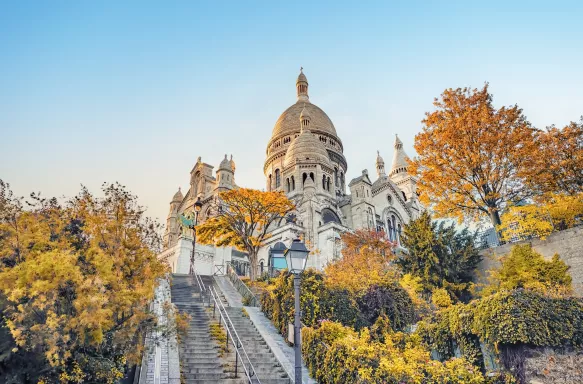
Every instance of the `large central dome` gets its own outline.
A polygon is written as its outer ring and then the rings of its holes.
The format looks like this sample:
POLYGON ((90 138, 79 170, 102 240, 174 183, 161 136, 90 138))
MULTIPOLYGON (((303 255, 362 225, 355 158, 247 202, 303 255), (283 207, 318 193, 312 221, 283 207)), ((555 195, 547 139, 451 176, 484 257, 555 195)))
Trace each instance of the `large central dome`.
POLYGON ((299 132, 300 130, 299 121, 301 113, 304 107, 311 116, 311 131, 322 131, 337 137, 336 130, 332 122, 325 112, 317 106, 307 101, 298 100, 298 101, 283 112, 275 124, 272 134, 272 138, 276 138, 285 135, 299 132))

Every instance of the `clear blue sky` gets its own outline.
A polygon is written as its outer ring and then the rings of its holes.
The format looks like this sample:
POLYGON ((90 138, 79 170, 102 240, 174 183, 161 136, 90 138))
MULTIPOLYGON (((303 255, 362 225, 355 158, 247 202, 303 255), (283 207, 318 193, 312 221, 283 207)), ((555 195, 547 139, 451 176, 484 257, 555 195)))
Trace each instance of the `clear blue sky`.
POLYGON ((390 164, 394 134, 398 132, 411 156, 413 140, 425 112, 432 109, 432 100, 448 87, 480 86, 489 81, 496 105, 519 104, 534 126, 563 125, 583 114, 583 6, 580 1, 469 1, 289 2, 149 1, 0 1, 0 175, 21 196, 37 190, 46 195, 74 195, 82 182, 96 192, 103 181, 119 181, 138 194, 150 215, 165 220, 170 199, 178 187, 188 188, 189 172, 198 156, 217 167, 225 152, 235 155, 238 185, 261 188, 265 185, 262 170, 266 145, 280 112, 295 102, 295 80, 302 65, 309 80, 311 100, 329 113, 344 144, 349 167, 348 178, 356 176, 366 167, 373 173, 377 148, 390 164))

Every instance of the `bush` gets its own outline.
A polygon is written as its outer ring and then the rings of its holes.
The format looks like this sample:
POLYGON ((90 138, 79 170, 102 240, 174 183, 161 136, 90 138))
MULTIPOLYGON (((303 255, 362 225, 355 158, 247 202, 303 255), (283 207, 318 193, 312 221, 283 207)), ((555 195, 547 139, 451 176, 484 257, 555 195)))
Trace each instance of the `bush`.
POLYGON ((389 319, 394 330, 402 330, 408 325, 412 324, 415 319, 415 309, 412 301, 407 292, 396 283, 389 283, 382 285, 372 285, 366 292, 363 297, 359 299, 359 307, 366 321, 370 324, 374 324, 381 314, 385 314, 389 319))
POLYGON ((302 352, 311 375, 321 384, 344 383, 368 383, 372 384, 391 383, 397 384, 404 383, 472 383, 479 384, 486 382, 480 371, 462 359, 452 359, 443 363, 431 360, 429 351, 422 346, 415 335, 411 336, 398 332, 386 332, 381 343, 378 338, 372 338, 366 328, 359 334, 349 328, 336 323, 323 321, 319 329, 305 328, 302 333, 302 352))
POLYGON ((583 300, 579 298, 559 298, 546 296, 539 292, 518 289, 511 291, 505 291, 465 304, 459 304, 437 312, 430 320, 419 323, 416 333, 428 348, 437 351, 443 360, 451 358, 454 353, 454 342, 458 345, 464 357, 470 362, 483 370, 483 358, 480 346, 480 342, 494 346, 500 353, 501 362, 507 370, 512 372, 519 380, 523 380, 524 347, 572 347, 580 349, 583 344, 583 300))

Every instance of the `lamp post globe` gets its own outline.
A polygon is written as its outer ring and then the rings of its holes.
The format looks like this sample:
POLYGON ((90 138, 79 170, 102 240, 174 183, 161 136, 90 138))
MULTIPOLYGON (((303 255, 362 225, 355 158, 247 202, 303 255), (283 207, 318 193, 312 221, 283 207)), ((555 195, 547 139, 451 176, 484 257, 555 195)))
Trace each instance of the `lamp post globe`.
POLYGON ((310 252, 306 247, 304 243, 299 239, 294 239, 290 247, 284 253, 289 271, 294 275, 298 275, 302 273, 306 267, 308 255, 310 252))

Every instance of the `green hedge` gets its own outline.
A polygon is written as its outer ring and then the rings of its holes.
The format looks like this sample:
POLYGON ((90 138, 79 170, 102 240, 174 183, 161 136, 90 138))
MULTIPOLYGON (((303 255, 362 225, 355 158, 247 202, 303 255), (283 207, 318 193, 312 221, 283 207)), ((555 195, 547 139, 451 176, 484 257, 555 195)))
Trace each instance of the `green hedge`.
MULTIPOLYGON (((313 326, 322 320, 328 320, 335 321, 358 330, 373 324, 381 314, 385 314, 390 319, 392 327, 397 330, 401 330, 414 322, 414 306, 406 291, 396 283, 387 283, 383 285, 373 285, 359 296, 346 289, 333 288, 326 286, 323 274, 314 270, 310 269, 304 272, 301 281, 301 297, 300 302, 303 324, 307 326, 313 326)), ((267 288, 262 294, 260 301, 262 310, 282 334, 286 336, 288 324, 294 321, 294 304, 293 275, 285 271, 271 281, 267 288)))

